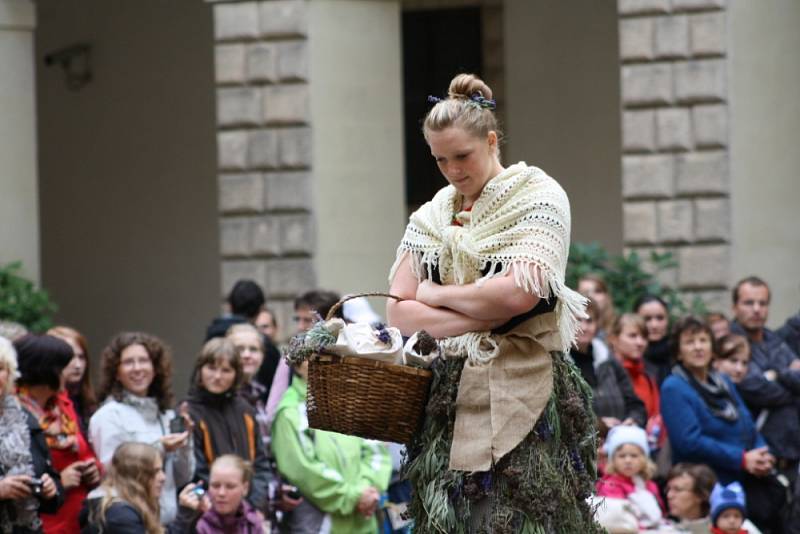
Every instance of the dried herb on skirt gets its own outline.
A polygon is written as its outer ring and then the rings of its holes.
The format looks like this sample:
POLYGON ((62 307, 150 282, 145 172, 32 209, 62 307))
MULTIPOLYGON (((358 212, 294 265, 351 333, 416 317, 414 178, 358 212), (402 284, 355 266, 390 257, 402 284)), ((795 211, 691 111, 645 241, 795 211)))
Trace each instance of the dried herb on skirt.
POLYGON ((554 386, 550 401, 535 427, 525 439, 487 472, 469 473, 448 470, 450 445, 452 441, 458 386, 465 359, 437 360, 432 368, 434 373, 423 429, 409 446, 405 472, 412 485, 412 500, 408 512, 415 521, 414 534, 442 533, 547 534, 604 533, 604 529, 593 521, 593 512, 585 500, 593 490, 596 477, 596 440, 595 419, 591 406, 591 391, 574 365, 566 361, 562 353, 552 353, 554 386))

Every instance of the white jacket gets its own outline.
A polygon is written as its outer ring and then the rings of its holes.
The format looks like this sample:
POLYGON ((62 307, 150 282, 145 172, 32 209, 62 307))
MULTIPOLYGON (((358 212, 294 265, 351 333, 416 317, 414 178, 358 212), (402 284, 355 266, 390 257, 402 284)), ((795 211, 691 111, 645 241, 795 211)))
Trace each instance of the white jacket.
MULTIPOLYGON (((91 418, 89 425, 89 438, 99 459, 107 471, 110 467, 112 456, 117 447, 124 442, 141 442, 150 444, 164 452, 159 438, 169 433, 169 422, 176 417, 174 410, 169 410, 159 413, 157 418, 148 420, 143 412, 132 406, 115 400, 109 397, 91 418)), ((164 454, 164 470, 166 477, 160 500, 161 524, 167 524, 177 516, 177 487, 181 487, 191 481, 196 469, 191 437, 189 443, 176 451, 164 454)), ((95 497, 99 495, 95 492, 89 497, 95 497)))

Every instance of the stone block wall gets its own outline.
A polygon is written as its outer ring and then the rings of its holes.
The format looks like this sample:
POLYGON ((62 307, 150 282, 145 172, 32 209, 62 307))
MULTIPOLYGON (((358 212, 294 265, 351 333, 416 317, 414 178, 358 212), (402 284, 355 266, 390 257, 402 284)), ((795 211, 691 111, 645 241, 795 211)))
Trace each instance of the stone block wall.
POLYGON ((675 285, 689 296, 699 295, 711 309, 727 310, 729 304, 727 290, 730 280, 730 220, 729 185, 727 53, 726 46, 726 0, 618 0, 622 98, 623 168, 622 184, 625 246, 628 251, 635 250, 646 256, 653 250, 673 252, 678 262, 676 272, 664 273, 664 282, 675 285))
POLYGON ((315 246, 315 224, 312 211, 312 163, 309 95, 308 6, 306 0, 262 0, 253 1, 215 2, 213 6, 215 45, 215 62, 217 106, 220 249, 222 259, 221 294, 225 296, 238 278, 251 278, 261 284, 285 334, 291 332, 292 300, 299 292, 316 286, 316 276, 312 258, 315 246))

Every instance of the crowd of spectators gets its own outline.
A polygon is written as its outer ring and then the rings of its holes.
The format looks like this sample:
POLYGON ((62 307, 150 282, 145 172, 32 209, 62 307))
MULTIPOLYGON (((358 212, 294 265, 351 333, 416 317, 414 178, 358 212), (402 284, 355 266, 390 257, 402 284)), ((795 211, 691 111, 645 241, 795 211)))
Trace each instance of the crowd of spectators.
POLYGON ((771 295, 767 283, 754 275, 740 281, 733 287, 731 317, 717 311, 702 318, 689 315, 670 319, 669 306, 657 295, 645 295, 636 302, 633 310, 613 310, 607 285, 597 276, 582 278, 579 289, 593 301, 571 357, 594 392, 594 403, 601 439, 598 487, 598 520, 612 532, 657 532, 797 534, 800 530, 800 483, 797 478, 800 453, 800 313, 788 319, 776 332, 766 327, 771 295))
MULTIPOLYGON (((395 495, 404 494, 398 475, 399 453, 385 444, 309 428, 306 412, 307 363, 291 367, 279 356, 276 315, 267 308, 262 290, 253 281, 237 282, 227 298, 228 312, 210 322, 198 353, 190 383, 177 403, 173 393, 171 352, 165 342, 145 332, 124 332, 114 336, 99 356, 99 387, 92 387, 88 343, 78 330, 60 325, 39 336, 7 323, 0 332, 0 519, 3 533, 220 533, 224 532, 355 533, 393 532, 382 517, 390 481, 395 495)), ((615 310, 609 288, 599 275, 581 279, 579 288, 590 300, 571 358, 591 389, 600 437, 597 519, 612 532, 660 532, 797 534, 800 530, 800 312, 776 331, 766 328, 770 301, 769 286, 756 276, 743 279, 733 288, 731 315, 671 317, 668 304, 657 295, 643 295, 630 310, 615 310)), ((307 330, 340 299, 336 293, 314 290, 295 299, 295 332, 307 330)), ((363 302, 349 301, 338 313, 348 320, 374 322, 381 319, 363 302)))
MULTIPOLYGON (((304 367, 288 368, 276 346, 277 324, 275 315, 266 306, 262 289, 254 282, 242 279, 232 289, 227 300, 227 312, 209 324, 186 391, 177 403, 173 394, 172 355, 167 343, 143 331, 115 334, 100 355, 99 388, 93 389, 89 368, 88 343, 78 330, 60 325, 44 334, 27 333, 20 325, 4 323, 0 332, 0 533, 109 534, 197 533, 201 534, 281 532, 292 533, 332 532, 337 533, 378 532, 392 471, 396 466, 385 444, 308 428, 304 367)), ((313 290, 298 297, 295 304, 297 332, 308 329, 340 299, 337 293, 313 290)))

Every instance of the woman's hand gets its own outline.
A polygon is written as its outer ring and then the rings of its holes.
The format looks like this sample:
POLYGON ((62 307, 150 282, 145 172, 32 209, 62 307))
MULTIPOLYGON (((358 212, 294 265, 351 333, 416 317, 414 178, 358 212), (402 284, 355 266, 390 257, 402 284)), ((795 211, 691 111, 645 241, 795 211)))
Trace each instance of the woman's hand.
POLYGON ((367 518, 371 517, 376 511, 380 496, 376 488, 369 486, 362 493, 356 507, 357 511, 367 518))
POLYGON ((50 475, 46 473, 41 476, 42 484, 42 495, 45 500, 49 500, 57 495, 57 487, 53 479, 49 476, 50 475))
POLYGON ((746 451, 744 455, 744 469, 749 473, 755 476, 761 477, 770 473, 774 464, 774 458, 768 451, 767 447, 766 446, 746 451))
POLYGON ((166 452, 172 452, 188 444, 189 434, 189 430, 179 433, 163 435, 160 439, 161 444, 166 452))
POLYGON ((30 497, 32 493, 29 483, 30 483, 31 477, 27 475, 10 475, 0 479, 0 500, 17 500, 30 497))
POLYGON ((177 416, 182 417, 185 423, 185 429, 191 434, 195 426, 189 412, 189 407, 188 402, 184 401, 179 405, 177 416))
MULTIPOLYGON (((506 318, 477 319, 455 310, 451 309, 452 303, 448 300, 448 307, 434 307, 417 300, 417 294, 420 284, 410 268, 408 256, 406 255, 398 268, 389 292, 405 300, 396 303, 392 298, 387 301, 387 320, 391 326, 398 327, 403 334, 410 336, 416 331, 424 329, 436 338, 440 338, 460 335, 469 332, 477 332, 490 330, 505 323, 510 316, 506 318)), ((448 286, 437 286, 433 284, 422 291, 439 292, 448 286)))
POLYGON ((510 270, 505 276, 497 277, 486 280, 480 285, 476 282, 460 285, 455 284, 447 285, 441 285, 428 281, 421 281, 416 288, 415 300, 435 308, 446 308, 478 320, 495 320, 502 319, 506 322, 513 317, 533 309, 540 300, 537 296, 516 285, 514 270, 510 270))
POLYGON ((289 512, 293 510, 303 502, 303 498, 299 496, 296 500, 289 496, 289 492, 296 491, 296 487, 286 484, 282 484, 280 490, 280 498, 277 502, 276 507, 283 512, 289 512))
POLYGON ((82 482, 86 485, 90 487, 94 487, 99 484, 101 478, 100 471, 97 464, 95 460, 91 459, 93 460, 88 460, 83 463, 82 482))
POLYGON ((201 513, 205 512, 211 508, 211 504, 208 495, 204 493, 201 497, 194 489, 198 488, 198 484, 190 483, 183 488, 178 497, 179 505, 201 513))
POLYGON ((78 461, 69 465, 60 472, 60 476, 62 484, 65 490, 77 487, 81 484, 82 473, 84 468, 84 462, 78 461))
POLYGON ((420 282, 417 288, 416 296, 415 300, 422 303, 435 308, 441 307, 441 304, 438 298, 441 292, 441 286, 429 280, 425 280, 420 282))

